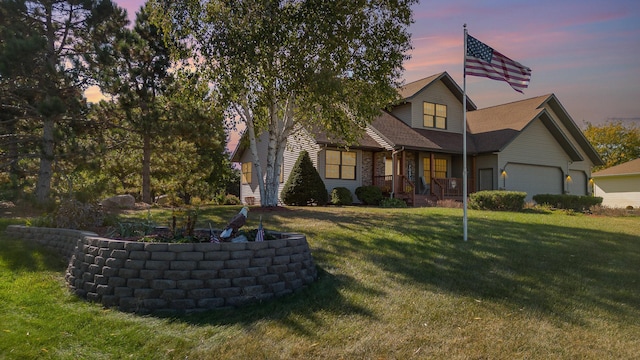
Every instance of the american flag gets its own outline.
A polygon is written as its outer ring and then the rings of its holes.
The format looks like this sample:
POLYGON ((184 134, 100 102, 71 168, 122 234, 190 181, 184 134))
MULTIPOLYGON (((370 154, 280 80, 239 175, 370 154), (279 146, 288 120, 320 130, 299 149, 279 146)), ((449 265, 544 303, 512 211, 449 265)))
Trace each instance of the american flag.
POLYGON ((260 216, 260 221, 257 233, 255 239, 256 242, 260 242, 264 241, 264 231, 261 218, 260 216))
POLYGON ((531 75, 531 69, 507 57, 485 44, 471 36, 467 34, 467 44, 465 74, 475 76, 486 77, 495 80, 505 81, 516 91, 523 93, 522 90, 528 87, 531 75))

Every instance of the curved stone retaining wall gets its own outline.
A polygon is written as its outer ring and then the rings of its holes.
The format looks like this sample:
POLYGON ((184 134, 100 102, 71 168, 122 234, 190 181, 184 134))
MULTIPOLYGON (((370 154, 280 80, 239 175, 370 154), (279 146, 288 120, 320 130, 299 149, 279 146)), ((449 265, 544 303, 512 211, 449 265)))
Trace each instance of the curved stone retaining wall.
POLYGON ((72 291, 83 298, 128 312, 145 313, 168 311, 182 311, 189 312, 236 306, 267 300, 291 293, 314 281, 317 277, 317 271, 304 234, 280 233, 281 239, 259 242, 231 243, 148 243, 116 240, 98 237, 95 233, 65 229, 38 228, 12 225, 7 228, 6 233, 13 237, 37 242, 59 253, 69 259, 66 280, 72 291))

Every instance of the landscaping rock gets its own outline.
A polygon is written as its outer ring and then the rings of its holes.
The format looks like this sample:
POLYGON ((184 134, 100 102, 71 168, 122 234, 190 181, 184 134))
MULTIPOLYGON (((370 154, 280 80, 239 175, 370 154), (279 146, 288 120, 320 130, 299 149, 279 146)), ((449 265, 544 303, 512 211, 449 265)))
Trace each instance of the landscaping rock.
POLYGON ((136 204, 135 199, 132 195, 126 194, 124 195, 118 195, 105 199, 101 203, 101 205, 106 208, 130 209, 134 209, 136 204))

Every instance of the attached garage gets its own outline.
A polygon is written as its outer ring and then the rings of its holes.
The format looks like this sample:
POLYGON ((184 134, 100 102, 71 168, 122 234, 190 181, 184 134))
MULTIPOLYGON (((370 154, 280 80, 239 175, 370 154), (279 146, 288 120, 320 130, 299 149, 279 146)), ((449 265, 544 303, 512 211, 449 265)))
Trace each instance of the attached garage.
POLYGON ((562 194, 564 182, 562 169, 556 167, 542 166, 538 165, 516 164, 510 163, 505 168, 506 178, 499 180, 503 182, 505 190, 518 191, 522 191, 527 193, 526 201, 531 201, 533 196, 537 194, 562 194))
POLYGON ((588 191, 587 182, 587 177, 585 172, 576 170, 570 170, 569 175, 570 175, 570 179, 567 185, 568 192, 572 195, 578 195, 583 196, 587 195, 587 189, 588 191))

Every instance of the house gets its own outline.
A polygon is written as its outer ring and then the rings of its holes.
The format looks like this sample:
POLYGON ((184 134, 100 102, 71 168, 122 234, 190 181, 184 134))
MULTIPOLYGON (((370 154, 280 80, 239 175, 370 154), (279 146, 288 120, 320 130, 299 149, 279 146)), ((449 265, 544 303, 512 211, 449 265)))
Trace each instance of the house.
MULTIPOLYGON (((358 145, 346 148, 337 140, 333 140, 322 134, 306 132, 291 139, 284 157, 282 185, 286 179, 301 150, 307 150, 324 181, 328 191, 336 187, 346 187, 352 191, 361 186, 372 185, 380 187, 384 192, 418 206, 427 204, 427 200, 462 199, 463 153, 463 91, 448 73, 444 72, 408 84, 399 90, 402 101, 388 111, 384 111, 370 124, 358 145)), ((592 166, 603 164, 600 158, 555 95, 551 94, 479 110, 467 96, 467 156, 468 192, 503 189, 527 192, 527 200, 540 193, 585 195, 590 193, 589 182, 592 166)), ((251 154, 241 142, 233 153, 232 161, 242 163, 241 199, 246 203, 259 202, 257 180, 251 170, 252 162, 251 154)), ((266 140, 258 143, 262 153, 266 153, 266 140)))
POLYGON ((603 198, 602 205, 617 208, 625 208, 630 205, 636 208, 640 208, 640 158, 593 173, 592 175, 594 191, 594 195, 603 198))

